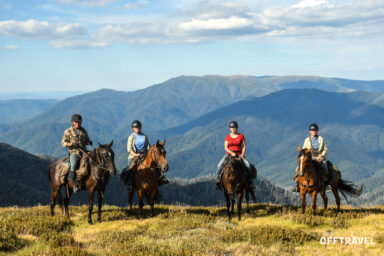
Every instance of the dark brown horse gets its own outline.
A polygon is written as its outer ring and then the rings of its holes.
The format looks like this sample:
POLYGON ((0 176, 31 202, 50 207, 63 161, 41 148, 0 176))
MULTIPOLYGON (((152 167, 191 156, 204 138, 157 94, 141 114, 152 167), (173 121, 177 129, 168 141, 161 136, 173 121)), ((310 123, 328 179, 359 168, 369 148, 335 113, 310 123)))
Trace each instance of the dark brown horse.
POLYGON ((241 217, 242 201, 245 193, 247 205, 247 212, 249 212, 249 194, 250 192, 255 202, 254 190, 247 188, 247 177, 241 160, 237 157, 228 156, 226 161, 223 166, 223 169, 221 177, 221 183, 224 189, 224 194, 226 199, 227 205, 227 213, 230 220, 233 213, 234 215, 234 207, 236 199, 235 200, 235 195, 237 195, 238 218, 240 221, 241 217))
MULTIPOLYGON (((88 203, 89 211, 88 220, 89 224, 92 224, 91 214, 92 216, 94 194, 97 190, 98 194, 98 221, 101 222, 101 214, 102 200, 110 175, 115 175, 117 171, 114 162, 114 153, 112 149, 113 141, 111 143, 104 145, 100 145, 87 155, 89 159, 86 160, 87 157, 83 157, 80 162, 80 167, 84 166, 84 161, 88 161, 88 174, 85 181, 85 188, 88 192, 88 203)), ((66 195, 64 200, 65 214, 69 218, 68 206, 73 190, 73 181, 65 179, 62 183, 58 177, 57 173, 59 170, 61 165, 65 158, 63 158, 56 161, 50 166, 49 173, 49 179, 51 186, 51 203, 50 201, 51 214, 53 217, 56 198, 61 204, 62 200, 60 190, 63 185, 66 190, 66 195)))
MULTIPOLYGON (((327 209, 328 201, 325 190, 325 186, 321 186, 320 181, 320 175, 323 170, 322 164, 317 161, 312 159, 311 152, 312 148, 308 149, 302 149, 297 145, 297 149, 299 152, 298 158, 299 164, 298 170, 299 172, 298 183, 300 188, 300 192, 302 200, 302 213, 304 213, 306 204, 305 200, 306 198, 306 194, 308 193, 312 195, 312 204, 313 214, 315 214, 316 208, 316 202, 318 192, 322 196, 324 203, 324 208, 327 209)), ((333 179, 329 180, 329 184, 335 197, 338 211, 340 210, 340 198, 338 193, 339 189, 340 191, 348 203, 348 200, 346 194, 352 197, 357 197, 361 195, 363 189, 363 185, 359 190, 352 182, 345 181, 340 178, 335 180, 333 179)), ((328 170, 331 172, 333 170, 328 170)))
MULTIPOLYGON (((166 151, 164 147, 165 139, 162 143, 156 142, 148 151, 144 159, 140 162, 134 175, 134 186, 137 191, 138 195, 139 203, 139 214, 140 220, 143 216, 144 196, 149 200, 150 208, 151 206, 152 218, 154 215, 154 203, 158 194, 158 178, 159 176, 158 171, 166 172, 169 168, 166 158, 166 151)), ((132 209, 134 189, 128 192, 131 213, 132 213, 132 209)))

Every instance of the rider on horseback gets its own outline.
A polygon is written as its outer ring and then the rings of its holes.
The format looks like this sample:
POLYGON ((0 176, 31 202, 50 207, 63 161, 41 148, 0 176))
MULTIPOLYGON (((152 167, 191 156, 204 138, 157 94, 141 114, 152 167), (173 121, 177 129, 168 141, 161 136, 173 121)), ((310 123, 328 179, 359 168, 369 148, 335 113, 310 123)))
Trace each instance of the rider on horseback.
MULTIPOLYGON (((145 157, 150 147, 149 141, 146 135, 141 132, 142 126, 141 122, 138 120, 134 120, 132 124, 133 133, 128 137, 127 146, 127 150, 129 154, 128 159, 128 171, 125 175, 126 169, 124 169, 121 176, 123 181, 127 187, 128 191, 132 191, 134 173, 141 160, 145 157)), ((162 185, 168 183, 168 181, 163 174, 159 174, 159 185, 162 185)))
POLYGON ((76 170, 78 169, 80 160, 83 152, 86 152, 86 145, 92 145, 92 142, 89 137, 86 130, 81 126, 82 121, 82 117, 78 114, 73 114, 71 120, 72 126, 65 130, 61 143, 63 147, 67 147, 69 152, 70 158, 69 156, 70 162, 70 176, 72 180, 73 184, 73 191, 76 193, 80 188, 80 180, 76 179, 76 170))
POLYGON ((225 144, 224 146, 226 153, 223 157, 218 164, 217 168, 216 189, 220 189, 221 185, 221 181, 220 179, 223 165, 228 155, 235 157, 240 156, 246 168, 245 168, 248 174, 249 182, 248 186, 253 189, 254 187, 253 181, 252 169, 251 165, 244 155, 246 151, 246 147, 245 138, 242 134, 237 132, 238 128, 238 123, 235 121, 230 121, 229 126, 231 133, 225 137, 225 144))
MULTIPOLYGON (((311 153, 312 157, 312 160, 315 160, 322 164, 322 168, 324 171, 323 175, 320 175, 321 184, 325 185, 328 180, 327 175, 328 177, 328 169, 325 156, 326 156, 328 150, 325 142, 324 141, 323 137, 318 135, 319 126, 315 123, 311 123, 313 124, 310 124, 309 129, 310 136, 306 138, 304 142, 303 149, 308 149, 312 147, 311 153)), ((298 176, 297 167, 294 179, 297 184, 293 191, 295 192, 299 192, 299 186, 297 180, 298 176)))

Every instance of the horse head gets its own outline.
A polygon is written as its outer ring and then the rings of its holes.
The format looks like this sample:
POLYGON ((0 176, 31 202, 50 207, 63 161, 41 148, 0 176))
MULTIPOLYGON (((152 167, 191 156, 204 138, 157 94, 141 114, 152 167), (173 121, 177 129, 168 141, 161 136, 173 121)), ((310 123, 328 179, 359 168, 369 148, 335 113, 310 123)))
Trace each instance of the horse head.
POLYGON ((169 167, 166 158, 166 151, 164 147, 166 140, 160 143, 158 139, 157 142, 152 146, 148 152, 148 153, 152 159, 156 166, 156 167, 160 168, 162 172, 164 172, 168 171, 169 167))
POLYGON ((228 160, 224 163, 223 168, 223 183, 227 190, 229 194, 233 194, 235 192, 238 185, 241 182, 243 175, 242 171, 241 173, 242 168, 241 166, 239 157, 237 155, 236 157, 228 156, 228 160))
POLYGON ((114 161, 115 154, 113 150, 112 149, 113 142, 112 140, 109 144, 105 144, 103 145, 99 143, 99 147, 97 147, 96 152, 96 157, 100 166, 105 170, 109 172, 109 174, 114 175, 116 175, 117 171, 114 161))
POLYGON ((311 147, 308 149, 301 149, 298 145, 297 148, 298 152, 299 150, 299 154, 297 158, 299 162, 299 168, 300 176, 303 176, 308 169, 309 165, 310 166, 312 159, 311 153, 312 147, 311 147))

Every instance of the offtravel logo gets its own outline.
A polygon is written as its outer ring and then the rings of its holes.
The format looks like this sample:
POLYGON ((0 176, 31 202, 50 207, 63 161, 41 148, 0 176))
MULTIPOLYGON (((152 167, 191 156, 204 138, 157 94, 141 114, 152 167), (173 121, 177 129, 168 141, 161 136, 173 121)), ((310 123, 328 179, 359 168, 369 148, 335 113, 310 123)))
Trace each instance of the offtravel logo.
POLYGON ((321 237, 320 239, 320 243, 323 245, 335 244, 346 245, 375 245, 375 243, 373 241, 372 237, 335 237, 329 236, 331 237, 321 237))

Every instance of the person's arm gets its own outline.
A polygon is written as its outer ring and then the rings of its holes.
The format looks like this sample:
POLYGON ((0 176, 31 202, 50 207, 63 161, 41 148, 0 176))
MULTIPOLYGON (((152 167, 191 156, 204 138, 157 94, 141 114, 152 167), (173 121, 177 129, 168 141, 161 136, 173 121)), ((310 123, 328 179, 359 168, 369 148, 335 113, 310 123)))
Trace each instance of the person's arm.
POLYGON ((150 148, 150 143, 147 136, 145 134, 146 147, 148 151, 150 148))
POLYGON ((302 149, 308 149, 312 146, 311 145, 309 137, 307 137, 304 142, 302 149))
POLYGON ((93 144, 92 139, 91 141, 88 134, 85 130, 86 138, 86 145, 88 145, 92 146, 93 144))
POLYGON ((70 136, 68 131, 66 130, 64 133, 61 143, 62 146, 64 147, 68 147, 72 146, 72 143, 70 141, 70 136))
POLYGON ((225 146, 224 144, 225 151, 229 153, 231 156, 235 157, 236 155, 236 153, 235 153, 230 150, 229 151, 228 145, 228 141, 225 141, 225 146))
POLYGON ((246 153, 246 146, 245 139, 243 139, 242 142, 242 149, 241 158, 244 159, 245 151, 246 153))
POLYGON ((325 142, 323 138, 321 136, 322 140, 322 150, 320 155, 318 155, 322 157, 320 158, 324 158, 326 155, 328 150, 325 142))

